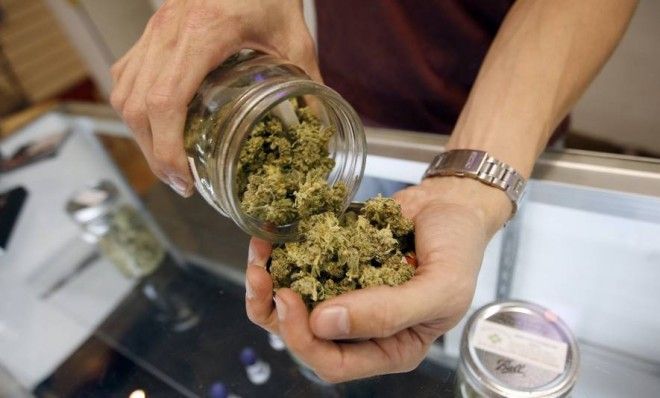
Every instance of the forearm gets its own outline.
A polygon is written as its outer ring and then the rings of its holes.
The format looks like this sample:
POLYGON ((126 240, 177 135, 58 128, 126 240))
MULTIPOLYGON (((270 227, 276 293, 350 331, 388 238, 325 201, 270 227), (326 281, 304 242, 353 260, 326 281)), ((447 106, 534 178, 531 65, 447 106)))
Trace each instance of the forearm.
POLYGON ((447 149, 460 148, 481 149, 508 163, 528 178, 536 159, 545 146, 555 128, 568 112, 608 58, 623 34, 637 2, 633 0, 519 0, 513 6, 500 29, 485 59, 467 102, 447 145, 447 149))

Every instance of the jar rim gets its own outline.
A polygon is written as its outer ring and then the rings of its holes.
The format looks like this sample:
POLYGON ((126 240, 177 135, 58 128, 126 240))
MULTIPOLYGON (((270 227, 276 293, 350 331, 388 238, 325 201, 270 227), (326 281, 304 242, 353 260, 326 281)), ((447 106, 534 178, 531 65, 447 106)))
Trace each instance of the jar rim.
POLYGON ((89 223, 101 218, 107 214, 117 205, 119 198, 119 192, 115 184, 108 180, 103 179, 89 184, 73 193, 69 198, 65 206, 65 210, 76 223, 82 225, 89 223))
POLYGON ((488 397, 527 397, 548 398, 565 396, 573 387, 577 379, 580 359, 579 350, 576 339, 564 321, 549 310, 537 304, 518 300, 508 300, 506 301, 499 301, 485 305, 472 314, 466 324, 461 341, 460 352, 461 359, 459 369, 464 376, 465 382, 481 394, 488 397), (562 342, 567 343, 567 365, 563 372, 558 374, 557 377, 547 383, 540 385, 533 391, 527 390, 523 392, 507 387, 487 370, 476 355, 476 349, 470 341, 475 332, 477 324, 481 321, 503 313, 519 313, 544 319, 548 325, 562 337, 562 342), (549 319, 548 314, 552 315, 549 319))
MULTIPOLYGON (((332 112, 337 120, 337 134, 345 134, 346 157, 347 163, 340 164, 336 182, 345 181, 348 191, 340 212, 345 211, 356 193, 364 171, 366 159, 366 140, 361 120, 353 108, 335 91, 320 83, 305 78, 290 78, 286 79, 275 79, 253 88, 244 93, 243 99, 227 124, 228 131, 233 131, 225 142, 220 143, 218 150, 225 153, 240 153, 241 146, 259 120, 276 105, 293 97, 312 95, 320 99, 325 106, 327 112, 332 112)), ((243 212, 240 207, 236 184, 236 179, 238 164, 238 157, 217 156, 216 175, 213 180, 224 184, 222 201, 225 209, 232 219, 245 231, 255 236, 275 242, 291 241, 298 238, 297 222, 281 226, 267 223, 243 212)))

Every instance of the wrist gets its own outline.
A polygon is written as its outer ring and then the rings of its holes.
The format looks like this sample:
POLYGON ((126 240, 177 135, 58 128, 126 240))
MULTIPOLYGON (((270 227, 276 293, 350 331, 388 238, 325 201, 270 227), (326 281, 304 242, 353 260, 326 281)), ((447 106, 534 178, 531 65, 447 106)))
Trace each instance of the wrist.
POLYGON ((433 202, 460 206, 475 215, 481 222, 489 238, 497 232, 509 220, 514 206, 504 192, 494 187, 489 186, 479 181, 469 178, 443 176, 426 178, 420 183, 420 187, 429 194, 428 199, 433 202))

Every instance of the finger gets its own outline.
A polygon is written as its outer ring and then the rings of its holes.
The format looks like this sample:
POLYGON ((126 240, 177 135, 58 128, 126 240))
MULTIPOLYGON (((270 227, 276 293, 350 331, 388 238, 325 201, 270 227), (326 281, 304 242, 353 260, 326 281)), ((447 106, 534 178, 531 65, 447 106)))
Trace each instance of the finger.
POLYGON ((247 267, 245 287, 246 289, 246 313, 251 321, 272 333, 278 333, 277 322, 277 315, 274 308, 273 297, 273 286, 271 278, 269 274, 264 267, 252 264, 247 267))
POLYGON ((406 217, 414 220, 416 216, 419 212, 428 198, 425 192, 421 190, 416 186, 412 186, 397 192, 391 197, 401 205, 402 214, 406 217))
POLYGON ((113 64, 110 71, 113 82, 115 85, 120 81, 124 71, 125 71, 127 66, 134 58, 138 58, 140 64, 144 54, 140 55, 139 53, 144 53, 152 36, 153 25, 150 21, 145 28, 145 30, 138 40, 124 55, 113 64))
POLYGON ((129 90, 133 86, 139 72, 139 67, 142 63, 144 54, 140 51, 136 51, 135 56, 129 60, 116 86, 111 95, 110 100, 113 107, 121 116, 125 123, 130 128, 137 143, 151 169, 162 180, 162 176, 158 174, 152 155, 152 146, 151 131, 149 127, 148 120, 143 116, 144 112, 140 110, 139 102, 131 103, 129 90))
POLYGON ((250 241, 248 252, 248 265, 246 273, 246 311, 250 320, 262 327, 272 332, 277 333, 277 319, 274 311, 273 298, 273 288, 271 276, 266 270, 266 265, 271 252, 271 243, 261 239, 253 237, 250 241))
POLYGON ((155 163, 152 154, 152 146, 151 131, 146 113, 146 108, 144 104, 144 99, 140 97, 139 90, 136 90, 136 85, 140 80, 140 76, 143 72, 136 65, 142 66, 145 62, 149 47, 148 43, 143 48, 136 52, 129 62, 116 88, 111 97, 114 109, 119 109, 123 119, 132 131, 135 139, 150 167, 157 176, 162 179, 162 176, 155 167, 155 163), (126 94, 125 89, 130 89, 130 93, 126 94), (130 81, 130 88, 126 87, 130 81))
POLYGON ((277 293, 275 298, 280 334, 291 352, 295 356, 316 372, 318 376, 327 381, 335 383, 387 373, 406 371, 410 370, 419 364, 428 347, 411 330, 406 330, 395 336, 389 338, 365 341, 356 343, 337 343, 317 338, 310 329, 307 309, 298 294, 289 289, 280 289, 277 293))
POLYGON ((192 189, 181 189, 179 185, 173 184, 166 172, 162 170, 153 152, 153 132, 148 117, 146 100, 147 94, 154 83, 161 69, 164 60, 168 59, 169 55, 176 45, 178 30, 178 22, 181 17, 176 8, 167 6, 160 9, 152 18, 147 29, 153 32, 142 61, 142 66, 134 82, 131 94, 124 107, 124 114, 130 118, 138 142, 154 173, 174 190, 182 196, 187 197, 192 194, 192 189))
POLYGON ((153 153, 152 145, 151 132, 148 123, 143 122, 141 127, 136 126, 131 128, 134 134, 134 138, 144 157, 147 162, 149 167, 152 171, 161 181, 165 181, 165 176, 159 172, 155 164, 152 153, 153 153))
POLYGON ((110 70, 112 79, 115 85, 121 78, 122 74, 130 60, 138 50, 140 42, 142 36, 124 55, 113 64, 110 70))
POLYGON ((249 244, 248 253, 248 257, 247 261, 248 265, 254 264, 265 268, 268 260, 271 254, 272 248, 272 244, 268 241, 254 237, 252 237, 249 244))
MULTIPOLYGON (((402 285, 394 287, 381 286, 355 291, 338 296, 321 304, 315 308, 311 315, 310 321, 312 330, 316 336, 326 339, 341 339, 385 337, 391 336, 409 327, 427 322, 435 321, 442 316, 441 309, 445 298, 442 292, 443 286, 435 283, 433 278, 425 278, 417 274, 414 278, 402 285)), ((422 336, 425 340, 432 341, 436 336, 431 333, 422 336)), ((434 270, 428 269, 419 271, 427 274, 434 270)))
POLYGON ((158 170, 155 166, 154 160, 152 154, 152 146, 151 131, 145 109, 144 102, 133 94, 125 101, 122 112, 122 117, 133 133, 136 142, 140 148, 151 169, 158 177, 162 179, 162 174, 159 174, 158 170))
POLYGON ((321 75, 320 69, 318 65, 318 59, 317 59, 315 46, 311 38, 312 37, 308 37, 308 46, 303 47, 303 52, 298 56, 293 56, 296 58, 295 63, 301 66, 312 79, 318 82, 323 83, 323 79, 321 75))
POLYGON ((135 139, 151 169, 155 169, 152 155, 151 142, 152 144, 150 128, 147 121, 139 110, 136 111, 133 106, 127 108, 127 103, 143 62, 150 38, 149 32, 145 30, 145 33, 136 44, 123 59, 125 63, 121 70, 121 74, 118 77, 110 97, 110 101, 113 107, 122 117, 122 118, 132 131, 135 139))
MULTIPOLYGON (((151 126, 154 152, 154 158, 158 166, 169 179, 170 184, 178 191, 187 193, 192 191, 193 185, 193 179, 188 165, 187 158, 184 148, 183 131, 186 118, 187 106, 193 97, 195 92, 209 71, 238 49, 226 45, 219 48, 212 49, 206 44, 208 40, 216 40, 211 36, 200 36, 200 32, 196 30, 191 33, 189 29, 182 28, 177 45, 170 59, 158 76, 154 84, 147 94, 146 101, 149 121, 151 126)), ((215 43, 227 43, 227 37, 223 40, 215 43)), ((191 24, 183 23, 184 27, 191 24)))
POLYGON ((304 36, 297 35, 293 44, 286 55, 287 59, 300 67, 314 80, 318 82, 323 82, 318 64, 314 42, 305 27, 304 36))
POLYGON ((129 60, 129 56, 132 52, 134 47, 121 58, 111 66, 110 72, 113 84, 116 85, 121 78, 121 76, 129 60))
POLYGON ((117 80, 114 84, 112 92, 110 96, 110 102, 113 108, 123 117, 123 113, 124 105, 129 96, 132 91, 133 85, 141 67, 148 45, 150 37, 150 33, 146 32, 129 52, 131 55, 124 58, 124 64, 121 68, 121 75, 117 74, 117 80))
POLYGON ((314 80, 322 83, 322 78, 320 73, 316 51, 316 47, 304 19, 302 8, 299 13, 294 13, 289 16, 290 22, 283 39, 278 37, 272 37, 276 41, 272 43, 276 49, 283 49, 285 53, 281 55, 301 68, 314 80))

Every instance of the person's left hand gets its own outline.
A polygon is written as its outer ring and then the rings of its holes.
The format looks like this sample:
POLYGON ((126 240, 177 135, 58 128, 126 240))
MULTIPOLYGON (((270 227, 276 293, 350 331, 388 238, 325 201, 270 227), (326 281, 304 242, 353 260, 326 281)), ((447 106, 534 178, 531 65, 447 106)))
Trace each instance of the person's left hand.
POLYGON ((453 178, 434 178, 397 193, 394 198, 401 203, 404 214, 414 220, 418 267, 413 278, 401 286, 393 287, 383 286, 359 290, 341 295, 320 304, 309 314, 300 296, 289 289, 279 289, 273 300, 272 281, 264 266, 270 254, 270 243, 255 238, 251 240, 246 283, 246 311, 251 320, 271 332, 281 335, 291 352, 316 372, 321 379, 334 383, 383 374, 409 371, 417 367, 434 341, 458 322, 468 309, 473 296, 478 273, 486 245, 492 236, 507 218, 511 207, 503 193, 472 180, 453 178), (350 339, 360 339, 355 342, 345 342, 350 339))

